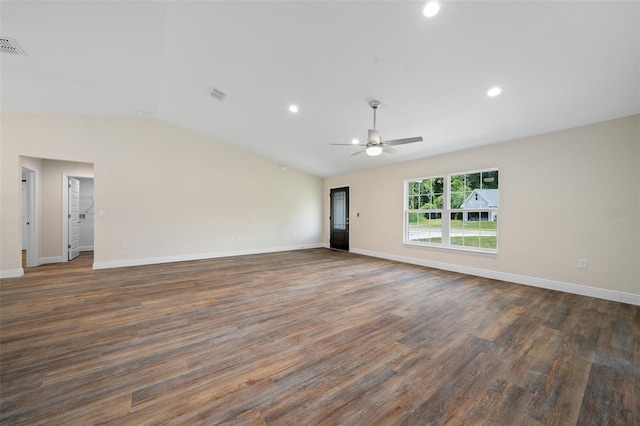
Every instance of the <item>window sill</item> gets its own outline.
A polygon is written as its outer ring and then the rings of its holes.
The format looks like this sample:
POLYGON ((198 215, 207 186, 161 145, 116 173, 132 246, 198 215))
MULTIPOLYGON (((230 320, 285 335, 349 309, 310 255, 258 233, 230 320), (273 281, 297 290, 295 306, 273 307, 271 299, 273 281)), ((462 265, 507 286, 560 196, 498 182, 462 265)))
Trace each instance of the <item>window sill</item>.
POLYGON ((404 241, 403 245, 415 247, 435 248, 436 249, 451 251, 466 252, 493 255, 497 255, 499 250, 476 248, 477 247, 459 246, 450 246, 438 244, 420 243, 408 241, 404 241))

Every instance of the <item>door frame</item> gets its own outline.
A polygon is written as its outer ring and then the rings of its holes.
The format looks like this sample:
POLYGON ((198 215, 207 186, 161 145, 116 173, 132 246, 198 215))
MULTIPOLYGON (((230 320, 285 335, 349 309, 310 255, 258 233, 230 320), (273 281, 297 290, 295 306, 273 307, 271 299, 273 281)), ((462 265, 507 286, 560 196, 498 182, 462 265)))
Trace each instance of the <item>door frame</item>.
POLYGON ((29 224, 27 227, 28 236, 22 235, 22 222, 21 225, 21 238, 26 240, 27 249, 26 266, 29 267, 39 266, 39 260, 38 247, 39 243, 38 234, 38 223, 37 206, 38 202, 37 191, 38 171, 25 166, 21 166, 21 177, 26 171, 27 179, 26 191, 27 203, 27 213, 29 224))
POLYGON ((351 222, 350 218, 351 206, 351 189, 350 185, 337 185, 328 188, 329 192, 328 195, 329 199, 328 210, 328 216, 329 220, 328 227, 328 247, 331 248, 331 231, 332 233, 331 224, 331 220, 332 210, 331 212, 332 200, 331 193, 333 189, 334 190, 347 188, 348 214, 346 218, 347 222, 347 229, 348 247, 349 247, 347 251, 350 251, 350 238, 351 222))
POLYGON ((69 211, 68 207, 69 199, 69 178, 85 178, 94 179, 94 194, 95 192, 95 180, 94 176, 81 174, 69 173, 63 173, 62 176, 62 248, 61 254, 62 262, 68 262, 68 246, 69 242, 68 233, 69 232, 68 219, 69 211))

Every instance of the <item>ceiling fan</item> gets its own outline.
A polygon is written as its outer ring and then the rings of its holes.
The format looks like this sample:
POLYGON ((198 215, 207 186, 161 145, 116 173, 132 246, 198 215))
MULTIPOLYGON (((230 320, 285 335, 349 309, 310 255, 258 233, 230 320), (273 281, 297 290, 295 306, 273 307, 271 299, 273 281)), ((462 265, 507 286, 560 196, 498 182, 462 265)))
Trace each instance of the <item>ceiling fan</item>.
POLYGON ((381 104, 381 102, 377 100, 373 100, 368 103, 373 110, 374 117, 373 118, 373 129, 368 130, 367 144, 360 144, 355 140, 356 143, 346 144, 340 144, 334 143, 330 145, 351 146, 359 146, 366 147, 364 150, 356 152, 352 156, 365 152, 370 156, 375 156, 380 155, 383 151, 388 152, 393 152, 389 147, 397 145, 405 144, 423 141, 423 137, 415 137, 400 139, 384 141, 380 139, 379 133, 376 129, 376 113, 377 109, 381 104))

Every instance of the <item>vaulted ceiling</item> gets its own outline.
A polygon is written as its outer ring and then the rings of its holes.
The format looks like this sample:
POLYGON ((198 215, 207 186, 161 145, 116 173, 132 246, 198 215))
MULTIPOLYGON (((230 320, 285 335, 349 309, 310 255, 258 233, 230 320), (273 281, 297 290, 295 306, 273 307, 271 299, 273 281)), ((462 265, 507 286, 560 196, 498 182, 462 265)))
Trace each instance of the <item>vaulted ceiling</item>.
POLYGON ((14 39, 28 55, 1 54, 1 110, 7 112, 158 118, 269 158, 281 164, 325 177, 558 130, 640 113, 640 1, 557 1, 443 1, 439 15, 427 19, 422 13, 423 1, 90 1, 0 2, 1 36, 14 39), (383 139, 423 136, 424 142, 397 147, 394 154, 350 156, 359 148, 328 145, 349 142, 354 138, 364 141, 373 121, 369 100, 382 100, 376 123, 383 139), (491 86, 502 86, 503 94, 492 99, 485 94, 491 86), (208 95, 214 88, 227 94, 222 102, 208 95), (292 103, 299 107, 297 114, 287 110, 292 103))

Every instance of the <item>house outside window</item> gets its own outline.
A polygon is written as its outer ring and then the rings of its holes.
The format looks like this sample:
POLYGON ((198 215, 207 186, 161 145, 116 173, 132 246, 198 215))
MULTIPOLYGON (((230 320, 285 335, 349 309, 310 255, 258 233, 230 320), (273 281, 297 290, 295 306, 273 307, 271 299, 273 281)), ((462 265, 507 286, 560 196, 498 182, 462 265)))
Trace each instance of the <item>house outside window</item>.
POLYGON ((405 182, 405 222, 404 243, 408 244, 497 253, 498 240, 499 178, 498 169, 476 171, 450 174, 426 178, 412 179, 405 182))

